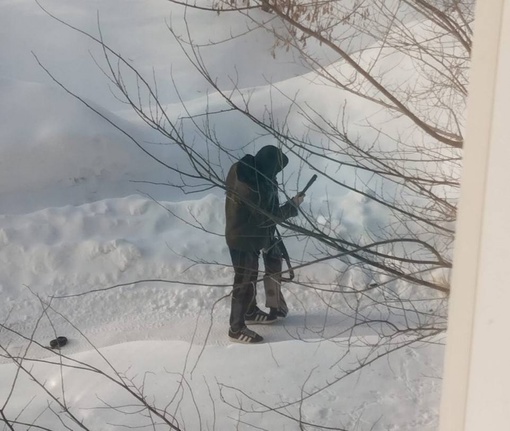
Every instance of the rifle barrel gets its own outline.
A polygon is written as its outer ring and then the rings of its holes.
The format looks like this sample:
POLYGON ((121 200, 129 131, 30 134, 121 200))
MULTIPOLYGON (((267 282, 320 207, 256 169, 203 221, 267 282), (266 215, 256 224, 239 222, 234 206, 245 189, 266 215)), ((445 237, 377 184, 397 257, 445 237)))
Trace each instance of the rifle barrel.
POLYGON ((305 187, 299 194, 300 195, 304 195, 310 186, 314 183, 317 178, 317 176, 318 175, 314 174, 311 179, 310 179, 305 187))

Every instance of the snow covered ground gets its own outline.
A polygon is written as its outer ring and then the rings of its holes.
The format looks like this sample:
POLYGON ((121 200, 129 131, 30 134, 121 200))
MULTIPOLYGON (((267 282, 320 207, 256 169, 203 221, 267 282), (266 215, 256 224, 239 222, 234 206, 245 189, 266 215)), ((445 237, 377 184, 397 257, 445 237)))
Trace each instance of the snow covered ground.
MULTIPOLYGON (((52 83, 30 54, 32 50, 59 79, 143 142, 157 143, 157 136, 134 120, 132 114, 108 92, 107 82, 87 53, 98 51, 90 42, 46 16, 32 0, 1 1, 0 6, 0 273, 0 345, 12 355, 26 356, 21 374, 9 358, 0 358, 0 408, 5 416, 19 422, 18 430, 35 420, 40 429, 80 429, 76 423, 58 421, 55 413, 63 409, 27 373, 33 374, 91 430, 144 429, 162 421, 137 407, 134 396, 113 381, 133 382, 149 403, 175 417, 180 428, 190 430, 302 430, 294 418, 301 418, 303 423, 349 430, 436 430, 443 349, 441 345, 412 345, 365 366, 361 373, 354 372, 378 337, 369 327, 352 335, 353 314, 348 305, 328 309, 328 295, 293 283, 285 286, 291 314, 284 322, 258 329, 267 342, 257 346, 232 345, 226 337, 232 272, 224 239, 223 193, 217 191, 185 196, 177 189, 138 182, 171 182, 173 175, 145 155, 124 135, 52 83), (43 347, 58 334, 70 338, 60 355, 43 347), (69 368, 79 362, 98 369, 69 368), (34 339, 33 344, 11 331, 34 339)), ((98 9, 104 36, 128 58, 149 72, 153 65, 159 77, 172 75, 189 106, 202 107, 215 99, 205 96, 206 84, 192 71, 166 29, 165 18, 179 23, 180 9, 163 1, 116 0, 79 2, 44 1, 44 6, 81 28, 96 32, 98 9)), ((240 86, 258 87, 260 95, 268 91, 267 81, 306 92, 307 97, 324 97, 324 93, 302 87, 304 70, 288 53, 271 59, 271 36, 261 31, 218 47, 206 59, 213 72, 225 77, 237 72, 240 86), (234 70, 230 58, 238 59, 234 70)), ((366 213, 355 195, 332 195, 352 233, 383 215, 366 213)), ((206 41, 211 27, 217 35, 241 32, 245 24, 225 15, 216 17, 190 10, 188 19, 202 30, 206 41)), ((300 269, 297 279, 318 285, 337 281, 338 267, 328 262, 300 269)), ((240 149, 252 139, 244 124, 226 121, 225 146, 251 152, 262 142, 240 149)), ((176 95, 170 88, 161 90, 161 98, 172 110, 178 110, 176 95)), ((162 148, 162 155, 175 161, 183 158, 173 147, 162 148)), ((303 244, 290 241, 292 256, 306 253, 303 244)), ((366 283, 361 274, 352 273, 349 283, 366 283)))

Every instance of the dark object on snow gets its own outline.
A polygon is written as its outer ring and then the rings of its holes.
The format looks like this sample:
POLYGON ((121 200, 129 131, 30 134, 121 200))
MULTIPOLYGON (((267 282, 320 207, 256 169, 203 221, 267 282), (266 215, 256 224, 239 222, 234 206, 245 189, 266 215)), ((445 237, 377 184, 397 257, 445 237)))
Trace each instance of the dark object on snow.
POLYGON ((50 341, 50 346, 52 349, 59 348, 60 348, 66 345, 68 340, 67 339, 67 338, 63 336, 60 336, 55 339, 50 341))

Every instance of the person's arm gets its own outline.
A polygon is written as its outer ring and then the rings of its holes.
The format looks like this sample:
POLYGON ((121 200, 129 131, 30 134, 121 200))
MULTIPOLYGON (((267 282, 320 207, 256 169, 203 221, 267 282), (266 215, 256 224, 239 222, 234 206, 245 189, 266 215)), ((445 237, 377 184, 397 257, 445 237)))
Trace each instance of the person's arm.
POLYGON ((277 218, 283 221, 291 217, 294 217, 298 215, 298 208, 304 200, 305 194, 298 194, 281 206, 279 208, 277 214, 275 214, 277 218))
POLYGON ((272 211, 264 208, 265 205, 260 200, 267 199, 268 195, 260 190, 259 184, 257 184, 257 175, 254 157, 250 155, 246 155, 237 163, 236 170, 236 174, 237 178, 240 182, 237 192, 241 202, 249 209, 250 215, 250 219, 256 224, 258 219, 261 224, 265 224, 269 219, 276 223, 280 223, 287 219, 298 215, 298 208, 303 201, 305 195, 303 192, 299 193, 289 201, 272 211))
POLYGON ((290 217, 295 217, 298 213, 298 208, 302 203, 305 197, 305 193, 311 185, 315 182, 318 176, 315 173, 308 182, 305 187, 305 188, 279 209, 280 217, 284 220, 290 217))

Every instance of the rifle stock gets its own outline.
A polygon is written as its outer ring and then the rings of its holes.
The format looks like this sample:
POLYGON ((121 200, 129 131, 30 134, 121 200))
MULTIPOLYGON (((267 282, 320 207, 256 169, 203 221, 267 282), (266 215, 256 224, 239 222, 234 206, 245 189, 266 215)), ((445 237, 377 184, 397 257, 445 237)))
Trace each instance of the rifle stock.
MULTIPOLYGON (((289 277, 281 277, 281 281, 292 281, 294 277, 294 271, 291 265, 290 257, 280 234, 277 229, 276 231, 277 237, 283 257, 286 262, 288 269, 289 277)), ((303 196, 310 187, 315 181, 317 179, 317 175, 315 173, 311 178, 306 185, 303 190, 298 193, 299 196, 303 196)))

